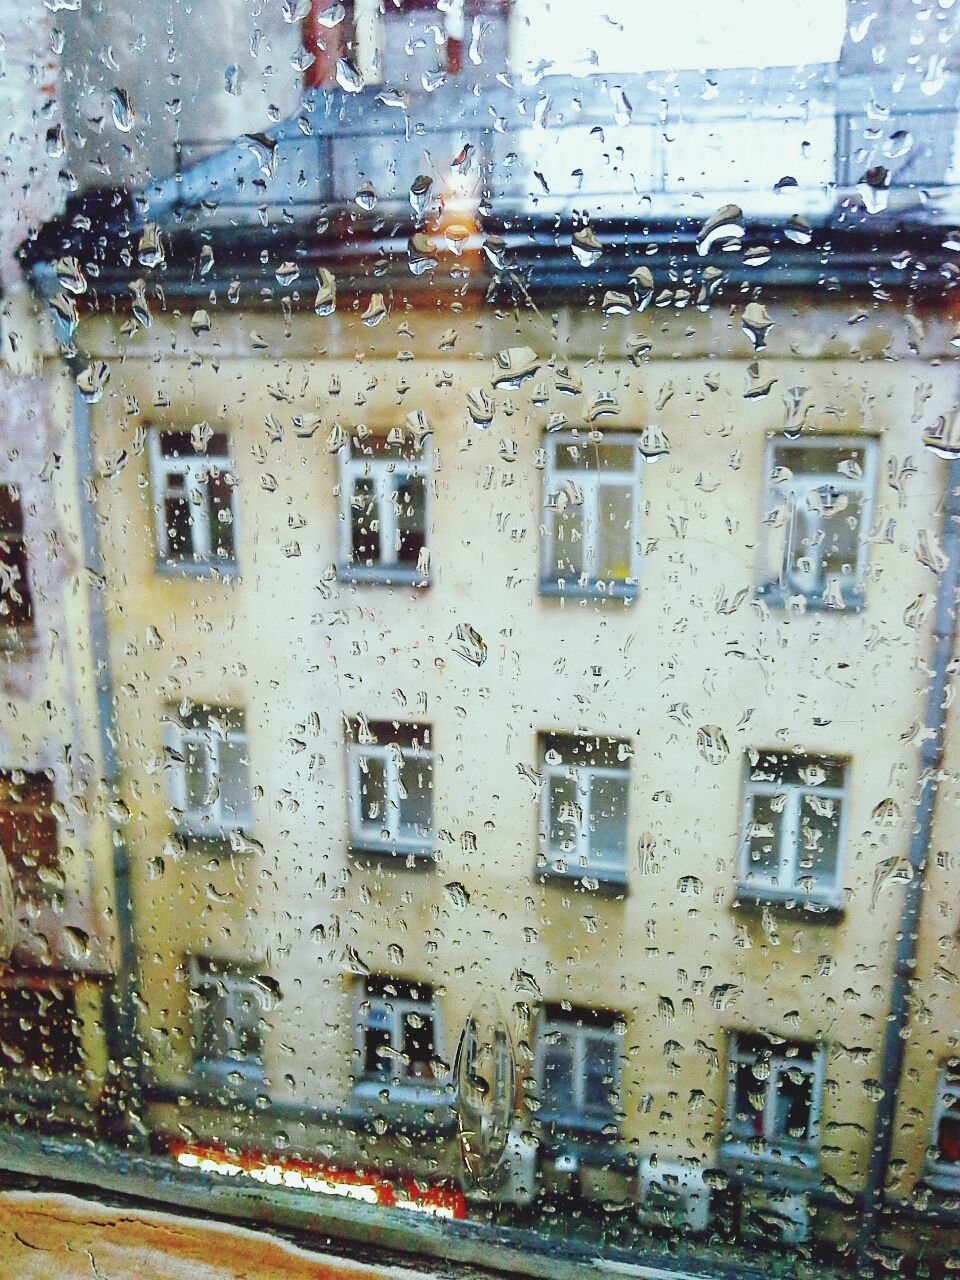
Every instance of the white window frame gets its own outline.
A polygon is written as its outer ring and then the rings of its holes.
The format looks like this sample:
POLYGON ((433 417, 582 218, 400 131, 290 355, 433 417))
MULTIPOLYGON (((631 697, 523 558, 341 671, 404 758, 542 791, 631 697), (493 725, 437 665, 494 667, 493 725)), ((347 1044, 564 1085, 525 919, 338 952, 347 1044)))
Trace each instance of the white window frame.
POLYGON ((878 442, 875 437, 850 435, 811 435, 799 440, 788 440, 782 434, 767 437, 765 452, 760 574, 757 593, 776 605, 783 605, 792 597, 801 596, 809 607, 827 607, 838 610, 855 610, 863 607, 869 555, 869 535, 873 522, 877 477, 878 442), (856 568, 851 574, 834 575, 832 580, 819 584, 819 567, 813 564, 804 581, 788 571, 797 537, 803 533, 798 515, 798 504, 807 495, 827 485, 841 494, 862 494, 862 509, 856 568), (864 454, 863 476, 859 479, 848 478, 835 471, 831 473, 800 474, 795 471, 789 481, 775 483, 772 478, 777 451, 789 453, 834 447, 838 452, 861 449, 864 454), (779 567, 772 563, 775 513, 784 507, 787 527, 783 534, 783 548, 779 567), (829 601, 833 580, 837 582, 842 605, 829 601))
MULTIPOLYGON (((777 781, 755 780, 750 777, 753 767, 747 757, 742 826, 738 866, 738 890, 744 897, 778 901, 805 902, 837 909, 842 905, 842 870, 844 862, 848 808, 849 761, 832 756, 831 761, 843 769, 842 786, 812 785, 793 780, 777 781), (801 824, 803 801, 807 795, 836 800, 840 805, 835 872, 832 884, 812 885, 808 888, 797 882, 807 878, 807 873, 800 865, 803 855, 801 847, 801 824), (776 879, 764 879, 759 875, 750 859, 750 830, 753 820, 755 796, 785 796, 780 832, 779 853, 779 870, 776 879)), ((800 768, 805 762, 816 767, 818 756, 790 758, 800 768)), ((761 755, 781 754, 770 752, 761 755)))
POLYGON ((339 454, 340 478, 340 525, 338 578, 345 581, 366 581, 375 583, 429 585, 431 575, 421 573, 417 567, 384 560, 382 554, 384 546, 396 550, 398 534, 397 512, 393 498, 398 478, 421 477, 424 482, 424 546, 429 549, 432 520, 432 500, 430 480, 432 468, 431 440, 425 439, 419 448, 407 445, 415 455, 409 458, 365 455, 353 451, 353 443, 350 439, 339 454), (374 488, 380 537, 381 557, 379 564, 359 565, 352 560, 352 499, 356 479, 371 480, 374 488))
POLYGON ((590 1044, 595 1042, 613 1045, 615 1050, 613 1075, 609 1090, 609 1094, 619 1094, 623 1035, 613 1026, 600 1026, 589 1023, 589 1011, 583 1011, 583 1019, 579 1020, 575 1009, 569 1019, 553 1017, 544 1012, 539 1017, 535 1052, 534 1073, 541 1105, 536 1114, 545 1122, 581 1128, 603 1128, 616 1121, 616 1109, 613 1105, 601 1115, 587 1112, 585 1108, 586 1074, 585 1066, 590 1044), (547 1037, 567 1039, 572 1051, 572 1070, 574 1105, 571 1111, 564 1115, 548 1110, 545 1103, 546 1094, 545 1059, 548 1048, 547 1037))
POLYGON ((167 719, 165 726, 166 745, 182 757, 182 762, 173 762, 167 772, 170 805, 179 812, 178 830, 190 836, 226 838, 233 830, 249 834, 252 829, 251 791, 249 783, 249 762, 246 769, 246 805, 243 812, 231 812, 224 803, 222 791, 218 781, 217 794, 212 804, 198 809, 189 809, 187 801, 188 746, 193 745, 201 749, 207 762, 207 775, 205 793, 209 793, 214 778, 219 779, 221 742, 228 742, 238 747, 242 755, 249 761, 249 741, 244 721, 244 728, 227 727, 223 735, 208 725, 221 711, 237 715, 237 708, 210 707, 202 710, 208 722, 206 726, 184 724, 178 720, 167 719))
POLYGON ((726 1106, 726 1128, 728 1135, 722 1143, 726 1152, 748 1160, 758 1158, 756 1144, 761 1141, 768 1150, 761 1158, 777 1159, 780 1152, 807 1165, 815 1165, 819 1160, 820 1133, 825 1065, 825 1052, 822 1044, 786 1042, 779 1046, 770 1042, 769 1066, 771 1071, 766 1080, 757 1080, 755 1092, 764 1092, 764 1104, 761 1135, 738 1130, 736 1115, 736 1071, 738 1065, 754 1063, 761 1057, 741 1049, 741 1040, 745 1038, 763 1039, 763 1033, 732 1032, 729 1042, 726 1106), (782 1075, 799 1068, 812 1077, 808 1128, 810 1137, 805 1140, 776 1134, 774 1125, 777 1100, 777 1083, 782 1075), (801 1051, 788 1056, 788 1048, 795 1048, 801 1051))
POLYGON ((368 851, 381 851, 391 854, 409 854, 430 859, 433 855, 433 822, 428 833, 422 837, 400 836, 400 817, 403 800, 400 794, 401 768, 404 763, 413 763, 427 769, 430 779, 431 817, 434 809, 433 779, 434 769, 433 747, 424 745, 431 731, 426 725, 410 725, 403 727, 413 733, 421 744, 415 747, 395 742, 369 743, 349 742, 347 748, 350 839, 352 847, 368 851), (385 810, 376 825, 363 822, 363 788, 366 775, 362 766, 363 761, 372 759, 383 763, 385 786, 385 810))
POLYGON ((634 466, 630 472, 570 467, 558 462, 561 452, 572 445, 586 451, 592 447, 587 432, 550 433, 543 438, 546 460, 543 478, 543 518, 541 551, 540 594, 545 595, 584 596, 611 595, 626 598, 636 597, 640 568, 640 504, 645 460, 640 452, 638 435, 629 432, 603 433, 603 445, 629 445, 633 448, 634 466), (630 572, 625 579, 599 579, 597 571, 600 548, 599 500, 601 487, 606 485, 627 486, 631 494, 630 572), (582 543, 584 568, 581 577, 574 580, 559 578, 554 574, 557 506, 556 496, 565 480, 571 480, 582 493, 582 543))
MULTIPOLYGON (((619 883, 626 881, 629 822, 629 793, 630 773, 628 763, 624 767, 604 766, 573 762, 549 763, 543 758, 550 745, 542 743, 540 764, 542 779, 540 798, 539 833, 541 854, 546 859, 546 869, 549 875, 577 878, 588 875, 604 881, 619 883), (591 812, 593 779, 614 778, 624 780, 627 785, 628 808, 624 811, 625 853, 622 865, 615 864, 608 858, 594 854, 591 845, 591 812), (582 819, 573 829, 575 848, 569 855, 553 852, 550 843, 550 830, 552 825, 551 810, 550 784, 553 779, 569 779, 572 773, 576 789, 576 802, 582 819)), ((590 740, 571 735, 570 742, 586 747, 590 740)))
MULTIPOLYGON (((224 1018, 232 1020, 238 1041, 241 1023, 246 1014, 242 1012, 245 996, 252 1000, 262 1015, 262 1000, 250 974, 230 962, 192 954, 189 958, 189 975, 191 992, 199 994, 204 987, 221 987, 222 995, 215 993, 224 1011, 224 1018), (205 972, 202 966, 204 961, 220 966, 215 973, 205 972)), ((223 1077, 236 1073, 248 1081, 258 1081, 264 1077, 263 1047, 265 1039, 262 1026, 257 1029, 261 1040, 261 1056, 233 1056, 229 1053, 222 1058, 201 1058, 196 1055, 202 1039, 202 1021, 205 1015, 204 1008, 198 1008, 192 1013, 193 1055, 190 1072, 201 1077, 223 1077)))
MULTIPOLYGON (((435 1061, 443 1061, 439 1012, 436 995, 432 987, 430 1000, 413 1000, 401 995, 369 994, 366 982, 356 984, 354 1006, 354 1041, 357 1067, 353 1089, 354 1094, 361 1097, 375 1097, 387 1090, 392 1101, 434 1104, 447 1085, 447 1077, 412 1079, 404 1075, 404 1063, 400 1057, 384 1058, 390 1073, 388 1078, 366 1076, 365 1069, 367 1031, 374 1028, 371 1016, 375 1007, 385 1015, 391 1047, 398 1055, 403 1053, 404 1016, 411 1013, 430 1017, 433 1029, 433 1057, 435 1061)), ((404 984, 428 988, 429 984, 404 979, 404 984)))
POLYGON ((930 1143, 924 1165, 924 1181, 951 1190, 960 1190, 960 1161, 948 1163, 941 1160, 936 1156, 939 1126, 948 1109, 948 1101, 953 1100, 960 1101, 960 1070, 949 1071, 944 1067, 939 1071, 936 1095, 934 1103, 930 1143))
POLYGON ((183 434, 182 429, 154 427, 148 431, 148 438, 158 566, 162 571, 201 575, 213 568, 228 574, 237 569, 237 506, 229 446, 226 453, 207 453, 175 458, 164 455, 161 448, 161 437, 171 434, 183 434), (207 497, 207 483, 211 469, 219 471, 225 477, 229 491, 234 553, 230 559, 214 555, 207 497), (185 495, 191 509, 191 554, 183 556, 171 552, 165 514, 165 499, 170 496, 181 497, 185 495), (169 480, 172 475, 183 476, 183 489, 170 489, 169 480))

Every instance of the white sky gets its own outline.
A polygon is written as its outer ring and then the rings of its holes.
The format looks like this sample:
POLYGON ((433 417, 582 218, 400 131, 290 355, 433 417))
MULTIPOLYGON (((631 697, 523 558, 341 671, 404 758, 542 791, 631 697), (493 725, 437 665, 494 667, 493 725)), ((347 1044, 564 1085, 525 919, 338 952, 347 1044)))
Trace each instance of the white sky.
POLYGON ((518 8, 521 15, 516 31, 518 67, 543 60, 555 62, 552 73, 576 74, 590 71, 584 57, 589 49, 597 52, 599 70, 612 72, 791 65, 837 60, 845 27, 845 0, 525 0, 518 8))

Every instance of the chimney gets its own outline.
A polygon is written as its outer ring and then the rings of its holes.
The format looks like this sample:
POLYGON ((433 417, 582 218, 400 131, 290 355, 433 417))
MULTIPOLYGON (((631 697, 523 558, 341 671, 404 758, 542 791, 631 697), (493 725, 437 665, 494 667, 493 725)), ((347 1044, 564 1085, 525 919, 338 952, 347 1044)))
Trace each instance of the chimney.
POLYGON ((305 50, 314 56, 315 61, 304 72, 304 89, 325 89, 335 86, 337 61, 345 56, 351 43, 354 17, 353 10, 353 0, 311 0, 310 10, 303 20, 302 31, 302 41, 305 50), (341 4, 345 12, 341 21, 335 25, 328 25, 324 18, 341 4))

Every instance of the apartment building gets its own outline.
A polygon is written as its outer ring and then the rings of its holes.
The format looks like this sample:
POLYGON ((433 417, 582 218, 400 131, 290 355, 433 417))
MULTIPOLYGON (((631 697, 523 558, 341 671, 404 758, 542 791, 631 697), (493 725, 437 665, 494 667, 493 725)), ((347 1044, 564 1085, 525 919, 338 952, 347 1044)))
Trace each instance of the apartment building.
MULTIPOLYGON (((116 754, 119 826, 129 864, 128 979, 136 988, 139 1080, 146 1126, 160 1144, 183 1132, 235 1152, 274 1150, 361 1167, 460 1179, 454 1062, 463 1029, 482 1017, 513 1053, 518 1084, 511 1155, 520 1169, 511 1197, 630 1204, 646 1227, 799 1244, 823 1257, 852 1257, 871 1175, 887 1185, 880 1247, 935 1259, 949 1251, 959 1170, 953 726, 941 761, 928 693, 951 623, 954 370, 952 196, 941 172, 936 211, 917 207, 914 175, 888 184, 896 219, 853 198, 855 160, 841 148, 829 197, 814 179, 773 213, 765 173, 699 244, 736 182, 698 197, 669 152, 640 222, 625 174, 614 225, 574 218, 583 188, 609 168, 586 144, 611 109, 566 83, 553 94, 580 93, 587 123, 551 141, 557 163, 541 172, 530 131, 504 134, 477 121, 519 114, 495 85, 466 119, 454 84, 429 91, 435 134, 411 148, 394 106, 347 89, 311 99, 294 119, 164 183, 69 210, 27 250, 78 388, 62 419, 90 449, 74 460, 92 509, 105 693, 97 713, 116 754), (897 973, 910 991, 888 1158, 874 1158, 897 973), (915 966, 898 955, 905 887, 922 879, 915 966), (940 782, 926 851, 912 840, 932 771, 940 782)), ((783 151, 818 129, 860 139, 840 88, 826 75, 787 140, 750 132, 755 162, 780 178, 783 151)), ((630 87, 632 144, 662 131, 640 85, 630 87)), ((942 138, 928 119, 916 151, 935 160, 942 138)), ((20 778, 11 805, 37 804, 20 778)), ((15 508, 6 543, 19 555, 15 508)))

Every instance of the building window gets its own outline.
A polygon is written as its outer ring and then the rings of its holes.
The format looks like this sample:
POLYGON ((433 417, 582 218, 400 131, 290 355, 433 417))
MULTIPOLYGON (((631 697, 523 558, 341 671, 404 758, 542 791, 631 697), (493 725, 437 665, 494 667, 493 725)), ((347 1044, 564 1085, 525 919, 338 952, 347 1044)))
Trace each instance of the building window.
POLYGON ((868 534, 871 526, 876 468, 876 442, 871 440, 824 437, 793 441, 777 438, 767 442, 764 514, 766 551, 759 590, 761 594, 777 605, 799 596, 811 606, 844 609, 859 608, 864 602, 868 534))
POLYGON ((539 1019, 535 1053, 535 1073, 539 1097, 538 1119, 562 1128, 584 1128, 598 1130, 618 1123, 620 1062, 623 1034, 616 1014, 607 1011, 549 1005, 539 1019))
POLYGON ((433 850, 433 755, 431 729, 426 725, 376 722, 363 724, 348 745, 348 793, 351 846, 357 850, 431 858, 433 850))
POLYGON ((342 524, 341 555, 338 570, 340 578, 387 583, 427 584, 429 573, 427 550, 429 442, 412 443, 407 434, 397 431, 385 437, 369 435, 351 439, 341 452, 341 506, 342 524))
POLYGON ((770 1158, 798 1159, 807 1165, 817 1160, 818 1130, 823 1082, 823 1050, 813 1043, 792 1043, 782 1039, 741 1033, 731 1035, 730 1048, 725 1147, 734 1154, 770 1158))
POLYGON ((221 432, 212 433, 203 451, 194 447, 194 438, 190 432, 154 430, 149 435, 158 560, 162 566, 203 571, 213 565, 223 570, 235 566, 235 480, 231 470, 228 435, 221 432))
POLYGON ((235 964, 202 956, 191 956, 189 966, 193 1012, 193 1071, 200 1074, 227 1077, 233 1074, 246 1080, 259 1079, 263 1072, 263 1004, 260 988, 250 970, 235 964))
POLYGON ((57 825, 53 810, 54 789, 52 780, 45 773, 27 773, 18 771, 0 771, 0 852, 6 861, 17 897, 33 899, 50 897, 62 889, 57 825))
POLYGON ((841 903, 841 871, 846 811, 846 764, 835 758, 764 751, 751 758, 746 786, 745 818, 739 869, 739 891, 746 897, 802 901, 834 908, 841 903))
POLYGON ((401 1096, 405 1087, 415 1091, 425 1088, 435 1091, 443 1082, 447 1073, 445 1065, 438 1056, 437 1033, 437 1016, 432 987, 422 983, 374 976, 367 979, 359 991, 356 1023, 359 1070, 357 1084, 393 1085, 398 1087, 401 1096))
POLYGON ((233 831, 247 831, 251 826, 248 745, 243 711, 236 708, 195 706, 183 716, 171 710, 166 717, 166 743, 171 801, 180 831, 195 836, 226 837, 233 831))
POLYGON ((11 485, 0 485, 0 646, 18 643, 34 627, 34 613, 25 540, 22 502, 18 491, 11 485))
POLYGON ((540 799, 540 847, 548 875, 583 877, 620 884, 625 883, 627 860, 628 762, 630 751, 628 742, 607 738, 585 738, 561 735, 543 735, 540 740, 542 783, 540 799))
POLYGON ((47 979, 18 977, 0 982, 0 1079, 6 1076, 44 1081, 57 1077, 76 1076, 82 1068, 83 1062, 74 988, 68 984, 47 979))
POLYGON ((960 1059, 954 1059, 941 1071, 934 1108, 931 1148, 928 1153, 926 1173, 931 1180, 949 1183, 954 1186, 960 1185, 960 1059))
POLYGON ((608 434, 598 441, 579 432, 545 436, 544 515, 542 550, 541 589, 542 594, 589 595, 604 593, 632 598, 636 593, 639 567, 639 503, 643 460, 636 437, 626 434, 608 434))

